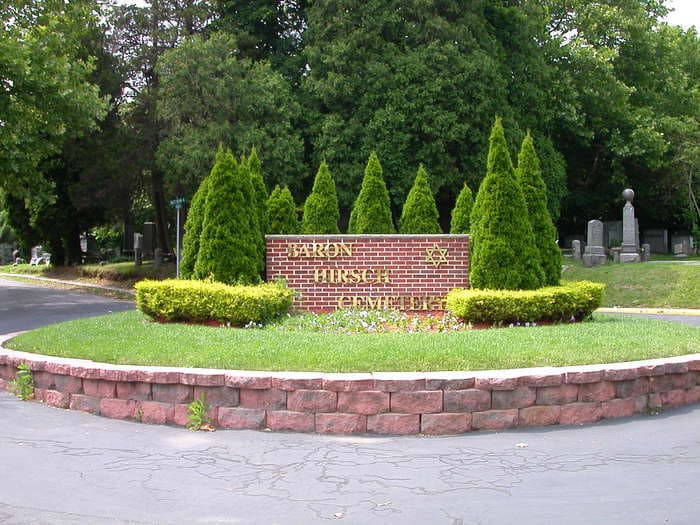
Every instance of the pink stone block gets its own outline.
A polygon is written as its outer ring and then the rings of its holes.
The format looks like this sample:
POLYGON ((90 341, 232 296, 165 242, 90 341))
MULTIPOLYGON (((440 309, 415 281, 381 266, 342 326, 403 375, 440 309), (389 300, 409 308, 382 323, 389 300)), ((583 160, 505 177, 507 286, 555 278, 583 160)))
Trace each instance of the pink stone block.
POLYGON ((635 413, 644 413, 648 412, 649 406, 648 399, 648 395, 640 395, 633 398, 635 403, 635 413))
POLYGON ((78 394, 73 394, 70 397, 69 409, 73 410, 77 410, 92 413, 99 413, 99 398, 86 395, 78 394))
POLYGON ((614 385, 612 382, 604 381, 597 383, 588 383, 580 385, 579 392, 579 401, 583 402, 596 401, 606 401, 614 398, 616 393, 614 385))
POLYGON ((54 375, 48 372, 34 372, 33 376, 35 387, 43 389, 55 389, 55 384, 54 375))
POLYGON ((116 393, 118 398, 123 399, 130 399, 142 401, 150 400, 152 399, 151 384, 143 382, 116 382, 116 393))
POLYGON ((315 430, 315 417, 313 413, 286 411, 267 411, 267 426, 272 430, 279 431, 312 432, 315 430))
POLYGON ((656 410, 663 408, 663 403, 662 399, 661 394, 655 393, 650 393, 647 398, 648 399, 647 404, 647 409, 651 411, 656 410))
POLYGON ((317 413, 315 419, 315 430, 320 433, 335 434, 355 434, 367 432, 367 416, 359 414, 345 413, 317 413))
POLYGON ((96 367, 76 366, 71 366, 70 375, 84 379, 100 379, 101 375, 101 369, 96 367))
POLYGON ((139 407, 139 402, 132 400, 128 400, 105 398, 100 400, 99 405, 100 414, 106 417, 118 419, 123 419, 134 418, 135 414, 139 407))
POLYGON ((55 361, 47 361, 43 371, 49 372, 55 374, 66 375, 64 376, 70 375, 71 365, 55 361))
POLYGON ((152 384, 152 396, 154 401, 173 404, 187 404, 193 400, 193 387, 191 386, 180 384, 152 384))
POLYGON ((420 415, 416 414, 378 414, 368 416, 367 421, 367 431, 370 433, 382 434, 405 435, 416 434, 420 432, 420 415))
POLYGON ((164 403, 152 401, 144 401, 140 403, 140 420, 145 423, 162 424, 173 421, 174 415, 174 405, 169 403, 164 403))
POLYGON ((313 377, 291 376, 286 377, 272 377, 272 388, 286 391, 301 390, 318 390, 322 389, 323 381, 321 377, 313 377))
POLYGON ((225 385, 234 388, 257 389, 270 389, 272 386, 272 378, 268 375, 252 375, 230 374, 225 374, 225 385))
POLYGON ((511 409, 515 408, 519 409, 534 405, 536 398, 536 389, 534 388, 522 386, 523 387, 518 387, 513 390, 500 390, 492 392, 492 409, 511 409))
POLYGON ((443 391, 416 391, 414 392, 397 392, 391 393, 390 402, 390 412, 414 414, 424 414, 441 412, 443 407, 443 391))
POLYGON ((649 378, 650 392, 653 393, 660 393, 667 392, 674 389, 673 378, 671 375, 665 375, 661 376, 657 376, 649 378))
POLYGON ((603 416, 601 405, 599 402, 580 402, 561 406, 560 419, 560 424, 565 425, 578 425, 590 423, 600 420, 603 416))
POLYGON ((265 427, 266 414, 265 410, 242 408, 220 407, 218 414, 218 423, 221 428, 232 429, 252 429, 257 430, 265 427))
POLYGON ((322 388, 325 390, 340 392, 367 391, 376 390, 374 377, 363 377, 363 375, 358 374, 356 379, 340 378, 336 378, 332 377, 323 379, 322 388))
POLYGON ((475 384, 475 378, 471 377, 459 378, 444 378, 446 379, 428 377, 426 380, 426 390, 465 390, 474 388, 475 384))
POLYGON ((636 413, 636 405, 635 398, 626 398, 624 399, 614 399, 602 402, 602 418, 612 418, 627 417, 636 413))
POLYGON ((465 433, 471 430, 471 413, 437 413, 435 414, 424 414, 421 418, 421 433, 431 435, 448 435, 465 433))
POLYGON ((593 370, 595 371, 590 371, 570 372, 566 373, 565 383, 570 384, 576 384, 595 383, 600 382, 603 378, 604 371, 600 370, 593 370))
POLYGON ((390 395, 388 392, 374 391, 366 391, 362 392, 338 392, 338 412, 343 412, 359 414, 370 415, 388 412, 390 408, 390 395))
POLYGON ((287 392, 279 389, 251 389, 241 388, 239 391, 239 406, 245 408, 271 410, 285 410, 287 406, 287 392))
POLYGON ((578 398, 579 385, 574 384, 564 384, 560 386, 538 388, 536 395, 536 405, 560 405, 575 402, 578 398))
POLYGON ((116 382, 103 380, 91 379, 83 379, 83 390, 86 395, 101 398, 112 398, 117 397, 116 392, 116 382))
POLYGON ((674 390, 684 390, 693 386, 695 386, 695 378, 694 374, 690 373, 678 373, 670 376, 672 381, 672 385, 674 390))
POLYGON ((225 385, 225 378, 224 373, 182 372, 180 380, 181 384, 196 386, 205 386, 212 387, 225 385))
POLYGON ((163 384, 177 384, 181 383, 181 372, 174 370, 165 370, 154 367, 152 368, 139 368, 128 374, 122 374, 127 377, 121 377, 118 379, 122 381, 133 382, 158 383, 163 384))
POLYGON ((376 374, 375 385, 376 390, 384 392, 401 392, 425 390, 425 378, 411 378, 401 379, 385 378, 380 374, 376 374))
MULTIPOLYGON (((12 366, 7 365, 5 366, 0 366, 0 378, 8 381, 14 379, 16 374, 16 369, 12 366)), ((47 374, 53 378, 52 374, 47 374)))
POLYGON ((562 384, 565 377, 563 373, 553 374, 529 375, 521 377, 518 382, 519 386, 540 387, 557 386, 562 384))
POLYGON ((70 403, 70 394, 64 392, 53 390, 45 390, 43 396, 43 400, 47 405, 59 408, 68 408, 70 403))
POLYGON ((472 428, 479 430, 498 430, 515 427, 518 423, 518 409, 510 409, 508 410, 492 410, 480 412, 474 412, 472 415, 472 428))
POLYGON ((634 380, 615 382, 614 384, 616 391, 616 398, 622 398, 635 397, 648 394, 650 387, 649 385, 650 381, 648 377, 641 377, 634 380))
POLYGON ((686 403, 696 403, 700 402, 700 386, 694 386, 686 391, 686 403))
POLYGON ((668 362, 665 366, 665 374, 683 374, 689 372, 689 366, 687 362, 668 362))
POLYGON ((214 406, 219 406, 234 407, 239 405, 239 390, 237 389, 224 386, 194 386, 194 399, 200 399, 205 395, 207 403, 214 406))
MULTIPOLYGON (((188 405, 182 404, 173 405, 173 413, 172 422, 177 425, 186 426, 189 421, 189 414, 188 405)), ((218 426, 218 407, 210 407, 207 411, 207 416, 211 425, 215 427, 218 426)))
POLYGON ((603 378, 606 381, 624 381, 633 380, 640 377, 639 367, 631 367, 629 368, 611 369, 607 369, 604 371, 603 378))
POLYGON ((287 397, 287 407, 289 411, 304 412, 336 412, 338 392, 323 390, 297 390, 288 392, 287 397))
POLYGON ((518 386, 519 378, 517 377, 488 378, 481 378, 477 377, 475 381, 475 388, 482 390, 512 390, 518 386))
POLYGON ((664 408, 672 408, 680 406, 686 404, 686 390, 672 390, 667 392, 661 393, 661 401, 664 408))
POLYGON ((559 405, 549 405, 547 406, 533 406, 520 409, 518 416, 518 425, 522 427, 555 425, 559 423, 559 419, 561 408, 559 405))
POLYGON ((450 413, 483 411, 491 408, 491 392, 486 390, 471 389, 466 390, 444 391, 443 396, 444 411, 450 413))
POLYGON ((56 390, 67 394, 82 393, 82 379, 66 375, 55 375, 54 380, 56 390))
POLYGON ((658 376, 666 374, 666 364, 655 364, 653 365, 643 365, 638 368, 640 376, 658 376))

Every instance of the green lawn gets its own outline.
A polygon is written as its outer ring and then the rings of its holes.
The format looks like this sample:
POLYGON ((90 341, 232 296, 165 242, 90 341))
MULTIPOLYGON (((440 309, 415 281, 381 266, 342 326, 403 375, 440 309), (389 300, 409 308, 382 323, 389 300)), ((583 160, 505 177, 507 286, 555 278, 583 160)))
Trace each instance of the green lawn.
POLYGON ((345 335, 292 330, 276 327, 261 329, 234 329, 174 324, 164 325, 151 322, 138 312, 128 312, 52 325, 26 333, 5 344, 9 348, 58 356, 82 358, 111 363, 235 369, 319 371, 330 372, 469 370, 513 368, 627 361, 700 352, 700 328, 651 320, 599 315, 591 322, 569 325, 479 330, 443 333, 394 333, 345 335))
POLYGON ((639 307, 700 308, 700 257, 694 257, 687 260, 698 264, 683 264, 675 262, 657 262, 637 264, 609 264, 592 268, 584 268, 580 262, 567 259, 565 263, 566 267, 561 277, 567 281, 588 280, 606 284, 603 300, 603 306, 639 307))

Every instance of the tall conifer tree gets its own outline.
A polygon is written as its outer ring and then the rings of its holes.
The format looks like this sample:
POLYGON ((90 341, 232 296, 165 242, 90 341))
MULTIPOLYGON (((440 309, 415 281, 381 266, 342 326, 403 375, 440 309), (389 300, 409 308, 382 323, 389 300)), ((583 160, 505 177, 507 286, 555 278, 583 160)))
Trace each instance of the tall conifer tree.
POLYGON ((419 168, 413 185, 404 204, 400 221, 400 233, 409 234, 437 234, 442 233, 439 223, 439 215, 432 190, 429 183, 426 171, 422 163, 419 168))
MULTIPOLYGON (((200 247, 200 238, 202 231, 207 198, 211 176, 207 176, 202 181, 192 200, 184 227, 183 247, 180 265, 180 270, 182 278, 189 279, 193 277, 195 265, 200 247)), ((221 147, 216 156, 216 164, 223 157, 224 153, 221 147)))
POLYGON ((535 289, 543 285, 544 274, 541 268, 525 201, 520 185, 516 178, 507 145, 500 116, 494 124, 490 137, 486 176, 481 183, 471 215, 471 263, 470 280, 473 288, 504 289, 535 289))
POLYGON ((315 178, 313 188, 311 193, 304 204, 304 210, 302 226, 302 233, 307 234, 335 234, 339 233, 338 222, 340 216, 335 184, 324 160, 320 165, 315 178))
MULTIPOLYGON (((242 159, 241 166, 246 168, 253 188, 253 197, 256 219, 256 223, 259 235, 258 248, 261 253, 265 254, 265 235, 268 229, 268 210, 267 208, 268 194, 267 188, 262 173, 262 166, 255 147, 253 147, 247 159, 242 159)), ((259 268, 261 275, 264 270, 265 259, 263 256, 260 260, 259 268)))
POLYGON ((383 171, 376 152, 372 152, 366 166, 360 192, 354 204, 350 217, 348 233, 357 234, 385 234, 396 233, 392 218, 389 194, 383 178, 383 171))
POLYGON ((466 234, 470 232, 470 217, 473 206, 473 197, 472 192, 468 185, 465 183, 459 194, 454 207, 452 211, 450 233, 455 234, 466 234))
POLYGON ((542 175, 539 158, 536 152, 531 134, 528 132, 522 144, 518 159, 516 174, 526 201, 530 223, 534 234, 534 239, 539 255, 539 260, 545 275, 545 284, 554 286, 559 284, 561 275, 562 256, 556 241, 557 234, 547 207, 547 190, 542 175))
POLYGON ((269 222, 268 234, 295 234, 299 233, 299 224, 296 213, 296 207, 291 193, 286 185, 281 188, 278 184, 273 190, 268 200, 269 222))

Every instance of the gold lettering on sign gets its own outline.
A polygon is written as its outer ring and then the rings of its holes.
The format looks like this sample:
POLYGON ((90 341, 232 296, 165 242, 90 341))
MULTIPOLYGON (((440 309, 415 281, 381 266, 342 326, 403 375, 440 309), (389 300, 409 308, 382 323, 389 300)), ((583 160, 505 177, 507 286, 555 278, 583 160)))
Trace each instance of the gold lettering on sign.
POLYGON ((421 297, 409 296, 381 296, 377 297, 365 296, 339 296, 336 305, 337 309, 352 308, 359 308, 376 310, 387 309, 397 309, 403 311, 440 311, 445 310, 445 298, 436 296, 421 297))
POLYGON ((314 282, 321 284, 387 284, 391 282, 390 275, 390 269, 385 268, 369 269, 362 269, 314 268, 314 282))
POLYGON ((352 251, 353 243, 314 243, 287 243, 287 253, 289 258, 335 258, 345 256, 352 257, 352 251))

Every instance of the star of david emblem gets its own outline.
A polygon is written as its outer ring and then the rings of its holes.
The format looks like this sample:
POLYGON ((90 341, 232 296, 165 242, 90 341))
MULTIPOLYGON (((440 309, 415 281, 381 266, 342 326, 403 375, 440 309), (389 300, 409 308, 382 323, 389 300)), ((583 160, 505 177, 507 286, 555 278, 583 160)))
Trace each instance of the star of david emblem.
POLYGON ((426 248, 426 262, 432 264, 436 267, 438 267, 442 264, 448 264, 448 257, 447 259, 448 251, 446 248, 441 248, 436 244, 431 248, 426 248))

